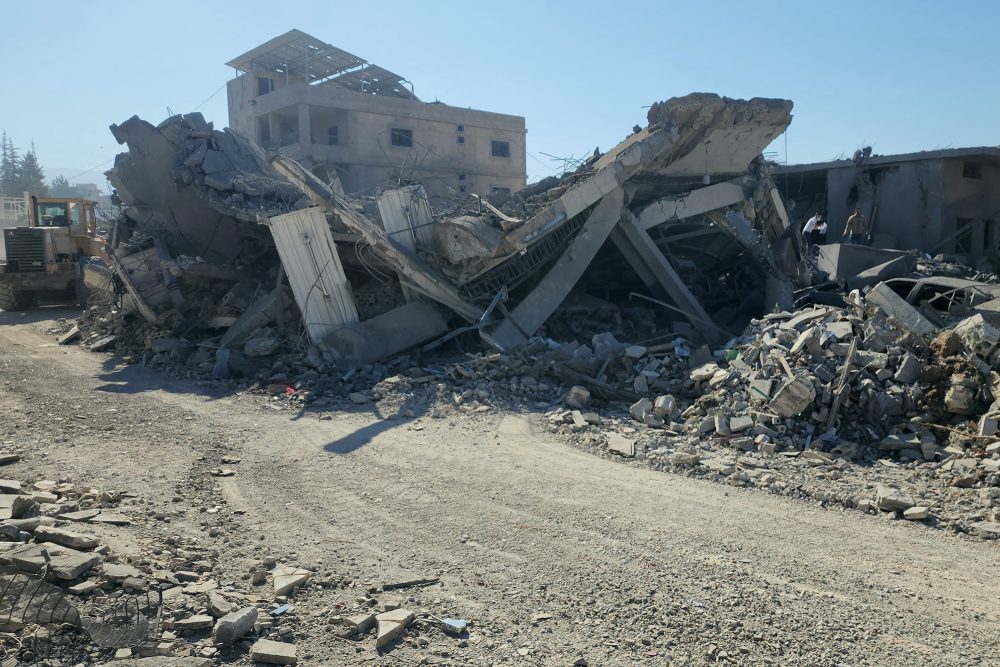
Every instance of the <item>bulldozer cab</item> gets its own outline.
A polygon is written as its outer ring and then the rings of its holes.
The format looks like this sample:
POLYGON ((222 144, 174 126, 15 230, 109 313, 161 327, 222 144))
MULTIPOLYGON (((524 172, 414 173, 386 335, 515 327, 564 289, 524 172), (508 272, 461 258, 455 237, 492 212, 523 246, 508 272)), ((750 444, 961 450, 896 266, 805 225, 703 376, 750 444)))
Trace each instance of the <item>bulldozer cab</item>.
POLYGON ((96 235, 96 223, 95 202, 89 200, 72 198, 42 198, 32 196, 31 201, 31 207, 29 219, 29 227, 60 227, 69 229, 69 236, 76 237, 92 237, 96 235))

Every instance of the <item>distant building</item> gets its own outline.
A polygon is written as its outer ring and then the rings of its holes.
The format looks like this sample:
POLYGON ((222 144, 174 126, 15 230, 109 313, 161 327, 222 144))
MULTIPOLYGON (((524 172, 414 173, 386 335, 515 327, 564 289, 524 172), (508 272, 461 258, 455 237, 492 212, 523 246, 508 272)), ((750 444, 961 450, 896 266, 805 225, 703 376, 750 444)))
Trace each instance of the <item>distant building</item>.
POLYGON ((825 211, 828 221, 828 242, 839 242, 848 216, 857 205, 872 223, 872 246, 905 249, 916 248, 931 254, 954 253, 973 258, 997 254, 1000 249, 1000 147, 974 147, 885 156, 857 155, 851 160, 777 167, 773 171, 774 179, 790 208, 790 216, 801 225, 817 211, 825 211))
POLYGON ((297 30, 292 30, 257 47, 227 63, 239 72, 228 84, 229 126, 263 146, 290 155, 323 178, 336 173, 347 192, 364 192, 403 179, 421 181, 431 194, 461 196, 465 193, 485 194, 520 190, 526 183, 525 121, 522 117, 424 102, 415 97, 412 84, 400 76, 297 30))

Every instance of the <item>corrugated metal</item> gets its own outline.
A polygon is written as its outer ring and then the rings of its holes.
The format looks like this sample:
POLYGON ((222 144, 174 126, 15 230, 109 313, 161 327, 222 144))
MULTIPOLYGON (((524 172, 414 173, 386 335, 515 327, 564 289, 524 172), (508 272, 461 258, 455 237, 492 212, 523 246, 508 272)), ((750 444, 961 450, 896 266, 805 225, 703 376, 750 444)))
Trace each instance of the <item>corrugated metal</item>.
POLYGON ((321 209, 314 207, 269 218, 268 222, 280 257, 297 303, 302 314, 311 342, 318 343, 339 327, 359 321, 357 310, 325 216, 321 209))

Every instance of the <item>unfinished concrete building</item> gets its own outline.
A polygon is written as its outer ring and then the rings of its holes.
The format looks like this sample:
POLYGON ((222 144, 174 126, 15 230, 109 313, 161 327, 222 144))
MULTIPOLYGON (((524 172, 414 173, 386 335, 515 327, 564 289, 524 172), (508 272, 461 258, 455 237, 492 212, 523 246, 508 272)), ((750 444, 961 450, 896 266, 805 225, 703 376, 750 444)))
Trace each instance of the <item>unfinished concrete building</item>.
POLYGON ((842 242, 845 222, 855 206, 859 206, 871 222, 873 246, 884 248, 916 248, 931 254, 953 253, 974 259, 996 255, 1000 243, 1000 147, 973 147, 874 157, 868 150, 860 152, 851 160, 777 167, 774 171, 775 182, 789 204, 791 216, 800 226, 817 211, 826 211, 829 223, 828 243, 842 242))
POLYGON ((523 188, 526 182, 525 121, 523 117, 421 101, 407 79, 297 30, 292 30, 249 51, 227 63, 239 73, 228 85, 229 127, 265 147, 288 155, 329 183, 336 175, 347 193, 360 193, 409 181, 419 181, 431 195, 460 196, 471 194, 511 193, 523 188))

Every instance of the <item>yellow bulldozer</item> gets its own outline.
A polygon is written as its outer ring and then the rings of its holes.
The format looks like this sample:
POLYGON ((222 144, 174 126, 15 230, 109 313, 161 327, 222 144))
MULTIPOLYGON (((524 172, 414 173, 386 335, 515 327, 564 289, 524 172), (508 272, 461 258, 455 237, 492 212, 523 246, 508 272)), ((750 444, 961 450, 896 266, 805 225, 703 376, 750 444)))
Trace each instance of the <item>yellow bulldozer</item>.
POLYGON ((0 258, 0 311, 25 310, 35 305, 40 297, 61 299, 65 302, 75 301, 85 305, 88 292, 88 284, 107 271, 93 259, 106 260, 104 249, 105 241, 98 236, 95 201, 77 198, 48 198, 31 196, 28 208, 27 226, 10 227, 2 229, 5 258, 0 258))

